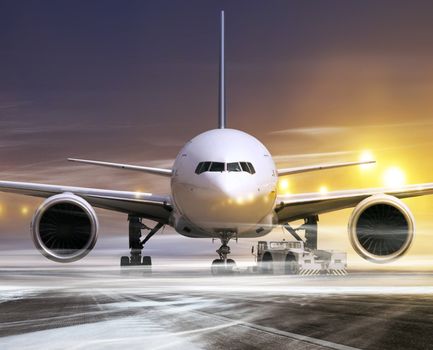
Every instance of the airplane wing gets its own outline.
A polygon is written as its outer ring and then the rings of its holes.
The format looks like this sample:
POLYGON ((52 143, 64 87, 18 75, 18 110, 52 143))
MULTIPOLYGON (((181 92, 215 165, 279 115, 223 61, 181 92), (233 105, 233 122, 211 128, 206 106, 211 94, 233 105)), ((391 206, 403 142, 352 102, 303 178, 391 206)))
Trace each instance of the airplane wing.
POLYGON ((81 163, 108 167, 128 170, 139 171, 153 174, 158 175, 169 177, 172 175, 172 170, 170 169, 150 167, 117 163, 106 162, 102 161, 86 160, 82 159, 68 158, 69 161, 81 163))
POLYGON ((275 210, 277 214, 279 223, 285 223, 304 218, 308 216, 322 214, 347 208, 354 207, 362 200, 372 195, 379 194, 386 194, 394 196, 401 199, 406 198, 433 194, 433 183, 427 183, 418 185, 409 185, 394 189, 384 188, 363 189, 355 190, 349 190, 330 192, 325 194, 321 193, 310 193, 290 195, 282 195, 277 197, 277 204, 275 210))
POLYGON ((318 165, 298 167, 279 169, 277 170, 278 174, 278 176, 282 176, 301 173, 315 171, 335 168, 351 166, 357 165, 370 164, 375 163, 375 161, 371 160, 369 161, 351 162, 339 163, 335 163, 318 165))
POLYGON ((33 183, 18 182, 0 181, 0 192, 8 192, 38 197, 46 198, 56 194, 67 192, 77 195, 83 198, 93 206, 100 208, 131 214, 164 223, 168 223, 170 213, 172 210, 170 196, 160 196, 147 193, 139 192, 117 191, 79 187, 52 185, 33 183))

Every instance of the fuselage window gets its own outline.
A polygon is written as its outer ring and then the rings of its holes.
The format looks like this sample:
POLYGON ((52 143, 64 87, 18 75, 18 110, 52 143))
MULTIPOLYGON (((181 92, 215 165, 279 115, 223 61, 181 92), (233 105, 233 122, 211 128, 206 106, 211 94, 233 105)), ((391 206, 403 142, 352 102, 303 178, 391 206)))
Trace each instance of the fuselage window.
POLYGON ((209 171, 214 172, 221 172, 225 171, 225 163, 219 162, 212 162, 210 167, 209 171))
POLYGON ((232 172, 240 172, 242 171, 241 167, 238 162, 235 162, 231 163, 227 163, 227 171, 232 172))

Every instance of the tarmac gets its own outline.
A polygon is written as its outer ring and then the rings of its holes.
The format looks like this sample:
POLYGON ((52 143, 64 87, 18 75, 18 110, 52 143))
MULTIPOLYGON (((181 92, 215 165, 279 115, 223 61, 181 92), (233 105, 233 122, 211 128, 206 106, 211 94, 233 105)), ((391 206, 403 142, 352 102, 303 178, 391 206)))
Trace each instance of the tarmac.
POLYGON ((0 349, 118 349, 122 347, 130 349, 426 349, 433 348, 433 273, 350 272, 347 276, 310 276, 258 275, 242 272, 228 276, 211 276, 209 270, 210 262, 168 260, 152 267, 152 272, 141 268, 120 269, 117 259, 90 259, 90 261, 66 266, 48 262, 40 264, 12 264, 0 268, 0 349))

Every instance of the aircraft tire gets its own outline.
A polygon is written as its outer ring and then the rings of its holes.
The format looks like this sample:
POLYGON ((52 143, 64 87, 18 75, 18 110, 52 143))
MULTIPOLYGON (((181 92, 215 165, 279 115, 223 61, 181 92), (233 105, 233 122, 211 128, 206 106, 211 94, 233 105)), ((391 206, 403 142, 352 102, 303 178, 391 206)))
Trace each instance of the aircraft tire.
POLYGON ((120 260, 120 266, 129 266, 130 264, 130 260, 128 256, 122 256, 120 260))
POLYGON ((153 265, 152 264, 151 257, 149 256, 143 256, 142 263, 142 265, 149 266, 153 265))

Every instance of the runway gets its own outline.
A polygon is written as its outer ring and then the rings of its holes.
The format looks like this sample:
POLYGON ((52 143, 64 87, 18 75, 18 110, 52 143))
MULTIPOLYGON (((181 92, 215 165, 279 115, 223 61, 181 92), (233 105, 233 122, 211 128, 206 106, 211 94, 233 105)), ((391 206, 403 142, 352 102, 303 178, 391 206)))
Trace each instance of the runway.
POLYGON ((352 273, 347 276, 326 276, 304 277, 249 275, 244 273, 222 277, 212 277, 202 264, 185 264, 169 262, 153 268, 153 273, 139 269, 124 271, 112 263, 91 263, 65 267, 47 264, 30 268, 13 266, 2 268, 0 272, 0 349, 117 349, 124 346, 130 349, 363 349, 430 349, 433 339, 433 278, 432 274, 400 273, 352 273))

